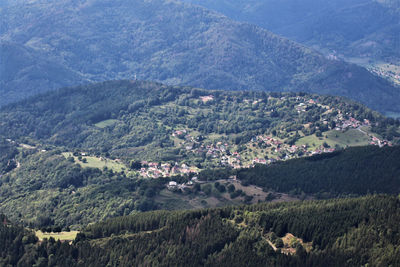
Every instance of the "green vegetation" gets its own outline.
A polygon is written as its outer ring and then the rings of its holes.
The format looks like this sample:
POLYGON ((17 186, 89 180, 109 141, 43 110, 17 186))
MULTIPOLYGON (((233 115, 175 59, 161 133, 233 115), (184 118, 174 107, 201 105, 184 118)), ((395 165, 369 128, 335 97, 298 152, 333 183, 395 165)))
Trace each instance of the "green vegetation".
MULTIPOLYGON (((399 71, 398 62, 398 51, 378 49, 396 47, 397 18, 400 8, 395 0, 337 1, 331 4, 305 0, 296 11, 294 25, 285 28, 288 32, 308 28, 301 41, 325 51, 326 56, 250 24, 236 22, 200 7, 167 0, 23 1, 4 0, 0 5, 0 16, 4 22, 0 30, 0 209, 0 266, 294 266, 400 266, 400 120, 386 117, 345 97, 357 100, 387 114, 399 114, 400 91, 395 85, 369 72, 397 81, 399 71), (344 59, 351 51, 359 64, 369 65, 369 69, 346 63, 329 50, 336 47, 344 59), (317 17, 308 12, 310 6, 322 15, 317 17), (60 87, 78 83, 82 86, 52 90, 60 87), (209 90, 183 86, 179 84, 205 87, 209 90), (166 83, 146 82, 141 79, 152 79, 166 83), (87 84, 116 78, 121 80, 87 84), (35 96, 16 102, 29 94, 35 96), (298 19, 304 12, 308 18, 298 19)), ((283 5, 293 1, 247 1, 237 0, 234 7, 246 4, 245 9, 233 11, 228 15, 253 16, 283 5)), ((269 17, 271 24, 290 23, 293 13, 289 10, 269 17)))
POLYGON ((8 172, 17 167, 17 163, 15 159, 15 157, 18 153, 18 151, 16 145, 11 142, 8 141, 0 136, 0 175, 1 175, 8 172))
MULTIPOLYGON (((61 87, 108 80, 125 79, 153 80, 175 85, 187 85, 209 89, 305 92, 344 96, 365 104, 374 109, 383 112, 400 112, 400 95, 397 87, 361 67, 338 60, 332 60, 310 49, 254 25, 234 21, 206 9, 173 1, 159 0, 115 1, 111 6, 107 0, 97 0, 91 4, 83 5, 78 1, 53 1, 45 0, 38 2, 21 1, 0 10, 0 16, 5 25, 0 32, 1 46, 0 106, 38 93, 61 87), (64 10, 54 17, 53 10, 64 10)), ((263 22, 254 12, 278 24, 289 22, 291 27, 282 27, 302 36, 298 41, 314 41, 332 44, 332 49, 337 51, 335 43, 359 51, 363 54, 382 53, 385 58, 398 53, 396 17, 376 2, 361 6, 351 1, 340 0, 340 4, 327 4, 314 0, 308 0, 300 4, 295 1, 252 1, 253 10, 249 10, 247 1, 222 1, 233 2, 235 14, 243 11, 258 22, 263 22), (375 29, 385 29, 384 36, 376 34, 375 29), (346 14, 352 14, 355 18, 347 22, 346 14), (374 34, 371 46, 368 38, 370 34, 374 34), (283 6, 286 12, 276 11, 283 6), (353 40, 348 44, 342 44, 348 39, 353 40), (302 18, 295 17, 300 13, 304 14, 302 18), (386 46, 380 49, 375 46, 386 46)))
POLYGON ((384 193, 397 194, 400 189, 400 169, 398 163, 400 159, 400 146, 393 147, 379 148, 371 146, 365 147, 357 147, 331 153, 317 155, 310 157, 279 162, 277 162, 269 166, 259 165, 253 168, 237 170, 216 170, 205 171, 199 174, 199 179, 206 180, 220 179, 234 175, 245 184, 251 184, 260 186, 267 190, 290 193, 295 195, 310 194, 323 198, 350 194, 363 195, 369 193, 384 193))
POLYGON ((369 145, 369 139, 367 135, 363 132, 358 129, 349 129, 351 130, 343 131, 333 130, 325 132, 322 137, 318 137, 314 134, 312 135, 300 138, 296 143, 297 146, 307 145, 312 149, 316 149, 324 145, 325 142, 328 146, 333 148, 338 147, 361 146, 369 145))
POLYGON ((249 6, 248 1, 234 0, 183 0, 187 2, 198 4, 222 13, 234 19, 251 23, 258 25, 273 32, 318 49, 332 59, 345 57, 357 64, 365 65, 375 61, 382 61, 389 65, 400 62, 400 53, 398 47, 400 5, 397 0, 337 0, 326 3, 316 0, 305 0, 300 3, 294 0, 279 1, 275 0, 253 0, 249 6))
POLYGON ((109 169, 115 172, 121 172, 127 169, 127 168, 124 164, 119 161, 100 157, 101 158, 90 156, 74 156, 73 153, 67 152, 63 152, 63 156, 69 160, 72 158, 74 162, 78 163, 81 167, 86 168, 97 168, 103 170, 104 168, 109 169))
POLYGON ((314 152, 373 143, 380 145, 391 143, 396 144, 400 138, 399 121, 385 118, 361 105, 336 97, 310 95, 302 93, 278 93, 209 91, 184 87, 172 87, 155 83, 135 81, 116 81, 65 89, 35 97, 20 103, 10 105, 0 110, 0 134, 24 143, 28 139, 32 143, 66 147, 62 150, 79 153, 86 152, 85 163, 76 159, 83 166, 103 168, 105 166, 119 172, 126 166, 130 167, 133 162, 137 163, 136 171, 140 171, 142 166, 147 169, 141 174, 145 177, 170 176, 200 169, 229 166, 236 167, 252 166, 254 161, 258 162, 294 158, 309 155, 314 152), (157 165, 169 163, 168 169, 154 166, 152 171, 148 166, 151 162, 157 165), (173 174, 172 170, 177 162, 179 169, 173 174), (182 163, 189 167, 182 167, 182 163))
POLYGON ((363 195, 374 192, 381 193, 400 194, 399 173, 398 163, 400 159, 400 146, 379 148, 374 146, 352 148, 342 151, 317 155, 311 157, 274 163, 268 166, 258 164, 255 168, 234 170, 230 169, 206 170, 199 173, 198 177, 200 181, 192 180, 193 174, 168 178, 146 179, 131 177, 128 170, 117 172, 110 168, 102 168, 80 167, 85 165, 78 160, 70 161, 71 157, 66 158, 61 152, 56 150, 44 152, 25 148, 15 157, 21 166, 4 174, 0 179, 0 212, 7 214, 12 220, 33 228, 53 227, 70 228, 76 230, 90 223, 102 221, 109 218, 155 209, 193 209, 269 201, 292 201, 311 197, 324 198, 340 196, 363 195), (169 181, 177 181, 177 186, 167 189, 169 181), (237 181, 231 179, 237 176, 237 181))
POLYGON ((2 175, 0 179, 0 210, 13 220, 30 227, 70 227, 75 230, 89 223, 102 221, 108 218, 157 209, 199 208, 267 201, 284 201, 307 198, 311 195, 319 197, 358 195, 374 192, 399 194, 398 176, 398 147, 387 147, 399 142, 399 121, 385 118, 363 106, 337 97, 310 95, 302 93, 277 93, 209 91, 187 87, 173 87, 156 83, 135 81, 115 81, 59 90, 4 107, 0 111, 0 135, 10 139, 0 139, 2 175), (366 140, 380 146, 359 148, 325 154, 341 147, 365 144, 366 140), (231 187, 226 179, 236 175, 242 184, 236 183, 231 187), (100 128, 96 123, 113 120, 113 124, 100 128), (289 161, 314 154, 318 154, 314 157, 289 161), (192 180, 196 176, 207 183, 192 180), (177 184, 167 189, 171 180, 177 184), (251 168, 259 163, 264 165, 251 168))
POLYGON ((141 180, 128 178, 124 172, 115 172, 111 169, 83 168, 78 164, 66 159, 59 151, 43 152, 36 152, 27 150, 18 155, 21 166, 13 171, 8 173, 0 178, 0 210, 15 221, 20 221, 29 227, 68 226, 74 229, 86 224, 103 220, 112 217, 131 214, 140 211, 156 209, 157 206, 151 198, 164 188, 165 180, 141 180))
MULTIPOLYGON (((6 265, 32 266, 39 263, 61 266, 99 266, 116 265, 120 266, 145 265, 176 266, 339 266, 396 266, 400 263, 399 240, 400 201, 398 197, 374 195, 355 199, 340 199, 325 201, 312 201, 293 203, 269 204, 190 211, 177 211, 173 212, 159 211, 116 218, 89 226, 82 231, 71 245, 46 239, 39 243, 33 233, 8 223, 0 225, 0 246, 1 250, 0 263, 6 265)), ((6 220, 3 215, 2 221, 6 220)))

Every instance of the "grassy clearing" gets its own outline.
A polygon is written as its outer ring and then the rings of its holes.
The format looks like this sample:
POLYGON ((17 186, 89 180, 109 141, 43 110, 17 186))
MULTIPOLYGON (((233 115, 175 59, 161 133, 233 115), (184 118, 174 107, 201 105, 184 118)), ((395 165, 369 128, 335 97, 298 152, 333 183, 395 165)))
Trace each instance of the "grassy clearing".
POLYGON ((38 238, 41 241, 46 238, 48 239, 51 237, 52 237, 56 240, 65 241, 73 241, 76 237, 79 232, 77 231, 64 232, 56 233, 43 233, 43 232, 39 230, 40 231, 36 231, 35 234, 38 238))
POLYGON ((82 159, 86 159, 86 163, 83 162, 77 159, 79 158, 75 156, 70 152, 64 152, 63 155, 67 158, 72 156, 74 159, 76 163, 77 163, 83 167, 89 167, 103 169, 105 166, 109 169, 111 169, 116 172, 120 172, 127 169, 126 165, 121 162, 114 160, 104 158, 100 158, 92 156, 82 156, 82 159))
POLYGON ((317 137, 314 133, 314 135, 304 137, 299 139, 296 143, 297 146, 308 145, 311 149, 315 149, 321 146, 326 142, 330 147, 334 147, 337 145, 341 147, 353 146, 357 146, 368 145, 369 138, 366 134, 359 130, 355 129, 351 129, 344 132, 333 130, 327 132, 323 134, 323 137, 317 137))
POLYGON ((189 199, 188 197, 181 194, 177 194, 167 189, 163 189, 165 190, 160 191, 160 193, 155 199, 155 201, 163 205, 163 209, 172 210, 190 209, 197 208, 203 208, 203 206, 201 205, 191 205, 194 203, 190 203, 189 199))
POLYGON ((109 120, 105 120, 97 123, 94 125, 99 128, 105 128, 109 126, 111 126, 117 123, 118 121, 119 120, 111 119, 107 119, 109 120))
POLYGON ((335 145, 335 142, 332 141, 322 137, 317 137, 314 133, 313 135, 307 136, 304 137, 299 139, 295 144, 298 146, 306 145, 310 147, 309 148, 313 150, 323 145, 323 144, 325 141, 328 145, 333 146, 335 145))
POLYGON ((328 139, 339 144, 340 145, 341 143, 344 147, 345 145, 352 146, 356 146, 367 145, 369 140, 368 136, 366 134, 359 130, 355 129, 351 129, 347 131, 343 133, 344 132, 334 130, 327 133, 328 139))
POLYGON ((226 135, 223 135, 215 133, 212 133, 207 136, 207 140, 209 140, 213 142, 222 138, 222 137, 226 137, 226 135))

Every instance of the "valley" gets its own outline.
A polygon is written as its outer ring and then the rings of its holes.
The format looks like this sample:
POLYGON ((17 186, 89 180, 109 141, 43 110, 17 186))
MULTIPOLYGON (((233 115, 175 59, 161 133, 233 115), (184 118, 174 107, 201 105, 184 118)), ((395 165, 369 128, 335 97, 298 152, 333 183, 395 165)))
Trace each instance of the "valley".
POLYGON ((400 60, 399 47, 400 23, 399 19, 400 6, 398 1, 359 0, 339 1, 324 3, 314 0, 306 0, 301 3, 291 0, 284 1, 270 0, 238 1, 230 0, 202 1, 192 0, 183 0, 187 2, 197 4, 219 12, 233 19, 254 24, 313 48, 333 60, 342 60, 350 62, 366 67, 371 71, 396 83, 398 72, 394 71, 399 65, 400 60))
POLYGON ((398 0, 246 0, 12 0, 2 0, 0 7, 0 266, 35 267, 131 266, 306 266, 400 266, 400 38, 400 5, 398 0))

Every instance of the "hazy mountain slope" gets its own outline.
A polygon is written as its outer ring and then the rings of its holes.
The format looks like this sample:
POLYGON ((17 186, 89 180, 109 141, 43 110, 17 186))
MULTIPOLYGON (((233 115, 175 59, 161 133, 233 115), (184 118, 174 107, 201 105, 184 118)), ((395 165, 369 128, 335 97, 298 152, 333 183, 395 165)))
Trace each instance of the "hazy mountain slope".
MULTIPOLYGON (((170 84, 181 84, 197 86, 211 89, 246 90, 301 91, 348 96, 381 111, 399 111, 400 94, 398 89, 358 67, 327 59, 311 50, 252 25, 232 21, 225 17, 202 8, 162 0, 142 1, 119 1, 98 0, 94 1, 36 1, 29 4, 12 6, 8 8, 3 8, 0 14, 4 22, 0 30, 0 42, 11 41, 43 53, 53 60, 80 74, 86 79, 96 81, 125 78, 132 79, 136 74, 139 79, 157 80, 170 84)), ((40 80, 46 85, 39 90, 48 90, 58 80, 52 77, 40 80)), ((28 94, 35 88, 35 84, 26 84, 22 90, 28 94)), ((14 89, 6 83, 3 88, 8 91, 14 89)))
POLYGON ((12 102, 19 100, 28 96, 36 94, 45 90, 55 89, 76 83, 81 83, 85 81, 80 75, 68 69, 63 65, 54 60, 49 59, 45 53, 35 50, 23 45, 7 43, 0 44, 0 97, 0 106, 12 102))
POLYGON ((223 0, 212 1, 208 0, 184 0, 184 1, 198 4, 218 11, 235 19, 256 24, 277 33, 308 45, 315 45, 323 49, 336 50, 339 55, 343 54, 348 57, 364 57, 377 60, 384 60, 388 62, 400 62, 400 1, 350 0, 321 1, 313 0, 298 1, 294 0, 253 0, 249 1, 223 0))

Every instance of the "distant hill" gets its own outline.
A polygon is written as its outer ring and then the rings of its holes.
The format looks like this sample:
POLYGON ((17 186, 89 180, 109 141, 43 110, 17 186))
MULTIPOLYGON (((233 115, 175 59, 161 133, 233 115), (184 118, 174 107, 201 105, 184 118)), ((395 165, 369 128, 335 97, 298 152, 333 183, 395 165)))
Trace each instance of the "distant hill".
POLYGON ((82 83, 86 80, 80 74, 73 71, 61 64, 55 59, 50 59, 46 54, 23 45, 12 43, 2 42, 0 45, 0 57, 2 62, 0 65, 0 96, 1 94, 0 104, 15 102, 21 99, 47 90, 54 89, 77 83, 82 83))
POLYGON ((239 162, 244 165, 251 164, 253 159, 281 159, 305 155, 342 147, 365 145, 372 143, 381 145, 398 143, 400 138, 399 121, 388 119, 359 104, 337 97, 330 97, 297 93, 282 93, 213 91, 188 87, 167 86, 159 83, 140 81, 112 81, 89 85, 63 89, 30 98, 18 103, 6 106, 0 109, 0 134, 11 139, 34 144, 38 142, 50 145, 64 146, 71 151, 78 149, 98 155, 108 153, 114 157, 129 160, 144 160, 168 162, 183 161, 190 165, 220 166, 224 162, 223 158, 234 152, 243 153, 243 158, 239 162))
POLYGON ((400 94, 398 89, 362 68, 338 61, 328 59, 314 51, 255 26, 233 21, 223 16, 203 8, 175 2, 158 0, 147 1, 107 0, 85 1, 50 1, 43 0, 20 4, 15 3, 1 9, 2 25, 0 29, 0 40, 2 44, 9 44, 23 52, 27 62, 21 61, 20 57, 11 57, 7 49, 1 55, 2 71, 9 65, 13 66, 7 75, 1 75, 2 93, 6 92, 9 97, 0 99, 2 105, 35 93, 52 89, 57 86, 82 84, 88 81, 101 81, 113 79, 130 79, 134 78, 159 81, 169 84, 189 85, 211 89, 279 91, 300 91, 347 96, 382 112, 391 111, 396 112, 400 111, 400 94), (32 66, 30 59, 44 63, 32 66))
POLYGON ((400 64, 400 2, 396 0, 390 1, 366 0, 337 0, 326 2, 315 0, 296 1, 292 0, 252 0, 248 1, 228 0, 184 0, 184 2, 195 3, 220 12, 234 19, 249 22, 261 26, 274 32, 309 46, 315 46, 327 52, 348 57, 358 57, 400 64))

